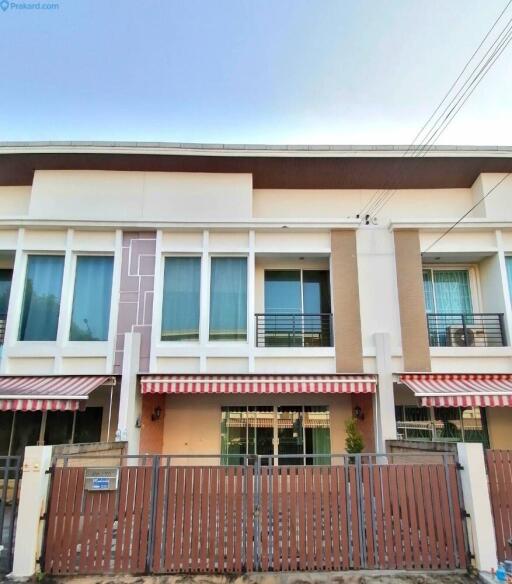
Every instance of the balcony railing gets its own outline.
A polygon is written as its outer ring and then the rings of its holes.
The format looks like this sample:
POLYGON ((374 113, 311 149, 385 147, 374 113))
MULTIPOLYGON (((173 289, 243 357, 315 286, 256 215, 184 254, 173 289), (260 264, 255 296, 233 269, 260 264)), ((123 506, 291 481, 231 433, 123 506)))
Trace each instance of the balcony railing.
POLYGON ((463 314, 452 313, 448 314, 427 314, 429 341, 430 347, 497 347, 506 346, 506 339, 503 314, 483 313, 463 314))
POLYGON ((332 315, 328 313, 318 314, 301 313, 275 314, 255 314, 256 322, 256 347, 332 347, 332 315))
POLYGON ((397 435, 399 439, 416 441, 437 442, 480 442, 486 444, 488 443, 487 433, 479 421, 474 421, 464 420, 463 424, 457 422, 453 420, 443 422, 439 420, 434 421, 426 420, 418 420, 414 421, 397 421, 397 435))
POLYGON ((3 345, 5 336, 5 330, 7 314, 0 314, 0 345, 3 345))

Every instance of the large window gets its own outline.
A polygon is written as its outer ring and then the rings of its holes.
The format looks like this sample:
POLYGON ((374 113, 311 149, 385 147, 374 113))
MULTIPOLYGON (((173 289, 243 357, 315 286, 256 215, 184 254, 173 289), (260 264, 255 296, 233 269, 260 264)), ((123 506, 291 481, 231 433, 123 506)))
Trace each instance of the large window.
POLYGON ((7 312, 9 300, 11 286, 12 276, 12 269, 0 269, 0 320, 5 318, 7 312))
POLYGON ((467 314, 472 312, 472 306, 469 275, 468 270, 457 270, 425 269, 423 272, 423 281, 424 285, 425 301, 427 313, 437 313, 444 314, 448 313, 467 314))
POLYGON ((19 341, 55 341, 57 336, 64 262, 63 256, 28 255, 28 259, 23 302, 19 335, 19 341))
POLYGON ((71 341, 104 341, 108 339, 112 286, 113 256, 77 256, 73 305, 69 337, 71 341))
POLYGON ((210 317, 210 326, 209 337, 211 341, 239 341, 247 339, 247 259, 243 257, 213 257, 211 261, 210 317))
POLYGON ((506 256, 506 262, 507 276, 509 292, 511 303, 512 301, 512 256, 508 256, 507 258, 506 256))
POLYGON ((165 260, 161 339, 165 341, 194 341, 199 339, 200 291, 200 279, 201 261, 199 257, 167 257, 165 260))
POLYGON ((277 461, 281 464, 328 464, 330 460, 330 422, 329 409, 324 406, 241 406, 222 407, 221 446, 224 464, 243 464, 243 455, 261 455, 263 464, 273 464, 277 461), (278 455, 287 456, 280 459, 278 455), (314 455, 309 457, 303 455, 314 455))
POLYGON ((404 439, 446 442, 474 442, 483 443, 485 447, 489 447, 489 442, 485 412, 484 408, 477 407, 473 408, 449 407, 434 408, 411 406, 396 406, 397 431, 400 437, 404 439))

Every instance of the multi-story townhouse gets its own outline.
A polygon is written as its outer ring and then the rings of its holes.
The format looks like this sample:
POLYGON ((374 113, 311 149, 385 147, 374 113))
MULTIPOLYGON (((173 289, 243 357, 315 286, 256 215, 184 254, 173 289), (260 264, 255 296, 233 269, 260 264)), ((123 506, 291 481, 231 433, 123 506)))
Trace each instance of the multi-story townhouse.
POLYGON ((512 148, 435 148, 422 158, 407 158, 399 147, 241 147, 187 145, 34 143, 0 146, 0 453, 20 452, 26 444, 128 440, 128 452, 214 455, 225 463, 246 454, 297 456, 296 462, 326 461, 325 455, 345 451, 345 422, 354 415, 363 433, 366 451, 384 451, 388 440, 427 441, 478 440, 498 448, 510 445, 512 414, 512 287, 512 178, 512 148), (378 190, 391 189, 389 202, 367 220, 356 217, 378 190), (466 218, 444 233, 502 179, 506 178, 466 218))

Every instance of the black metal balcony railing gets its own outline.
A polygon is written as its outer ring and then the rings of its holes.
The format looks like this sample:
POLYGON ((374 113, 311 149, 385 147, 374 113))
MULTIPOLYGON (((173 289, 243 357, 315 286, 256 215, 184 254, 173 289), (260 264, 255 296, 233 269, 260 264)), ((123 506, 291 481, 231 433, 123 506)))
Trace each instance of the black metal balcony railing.
POLYGON ((5 314, 0 314, 0 344, 1 346, 4 342, 5 334, 5 328, 7 315, 5 314))
POLYGON ((495 347, 506 346, 506 339, 503 314, 483 313, 461 314, 452 313, 448 314, 427 314, 429 341, 430 347, 495 347))
POLYGON ((332 315, 328 313, 318 314, 299 313, 293 314, 255 314, 256 322, 256 347, 332 347, 332 315))

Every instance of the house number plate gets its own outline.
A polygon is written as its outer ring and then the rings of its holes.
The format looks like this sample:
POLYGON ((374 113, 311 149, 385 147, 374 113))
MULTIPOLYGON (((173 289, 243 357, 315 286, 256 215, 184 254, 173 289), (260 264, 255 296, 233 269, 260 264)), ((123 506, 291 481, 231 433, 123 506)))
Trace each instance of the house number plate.
POLYGON ((117 490, 119 477, 119 468, 87 468, 85 472, 85 482, 84 489, 90 491, 106 491, 117 490))

